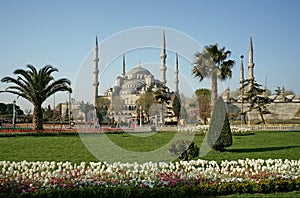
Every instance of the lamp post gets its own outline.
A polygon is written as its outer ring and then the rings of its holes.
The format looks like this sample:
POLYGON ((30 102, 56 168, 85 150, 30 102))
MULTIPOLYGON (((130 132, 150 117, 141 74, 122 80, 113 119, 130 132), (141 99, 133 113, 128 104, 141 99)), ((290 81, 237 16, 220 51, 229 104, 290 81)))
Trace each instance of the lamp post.
POLYGON ((140 127, 142 127, 142 106, 140 106, 140 127))
POLYGON ((53 118, 52 122, 53 120, 53 129, 55 129, 55 118, 56 112, 56 108, 55 104, 56 106, 55 101, 55 92, 53 95, 53 115, 52 120, 53 118))
POLYGON ((241 127, 243 127, 243 123, 245 116, 244 118, 243 106, 244 100, 243 102, 244 94, 244 75, 243 60, 244 56, 242 55, 240 56, 241 60, 241 77, 240 82, 241 80, 240 84, 241 96, 241 127))
POLYGON ((164 115, 163 111, 164 111, 163 107, 163 103, 161 103, 161 110, 160 114, 161 120, 161 126, 164 127, 164 115))
POLYGON ((13 103, 13 121, 12 119, 13 128, 15 128, 16 122, 16 114, 15 116, 16 113, 16 109, 15 108, 16 102, 14 98, 13 103))
POLYGON ((68 113, 69 123, 69 127, 71 127, 71 92, 69 92, 69 100, 68 103, 69 103, 68 107, 69 105, 68 109, 68 113))

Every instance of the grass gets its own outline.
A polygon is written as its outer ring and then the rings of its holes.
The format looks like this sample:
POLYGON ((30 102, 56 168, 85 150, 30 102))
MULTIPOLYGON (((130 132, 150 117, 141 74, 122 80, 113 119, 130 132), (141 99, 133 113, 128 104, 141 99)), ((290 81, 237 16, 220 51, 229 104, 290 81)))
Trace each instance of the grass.
POLYGON ((145 152, 154 150, 159 148, 163 145, 167 144, 174 136, 176 132, 164 132, 162 133, 155 133, 151 134, 151 132, 149 136, 142 136, 137 133, 133 135, 126 133, 125 133, 121 135, 116 134, 112 135, 109 135, 109 139, 115 143, 117 145, 130 151, 138 151, 145 152))
MULTIPOLYGON (((210 160, 215 160, 219 162, 222 160, 235 160, 248 158, 261 159, 267 159, 271 158, 275 159, 293 159, 300 160, 300 132, 295 132, 261 131, 257 131, 254 135, 244 136, 233 136, 233 145, 224 152, 220 153, 213 150, 210 151, 207 156, 203 157, 203 159, 210 160)), ((196 137, 194 141, 198 144, 203 141, 203 137, 196 137)))
MULTIPOLYGON (((20 161, 24 160, 31 161, 69 161, 75 163, 94 161, 98 161, 98 159, 90 153, 78 135, 70 135, 66 136, 43 136, 45 137, 34 136, 0 137, 0 160, 15 161, 20 161)), ((248 136, 233 136, 233 146, 229 147, 226 151, 221 153, 212 150, 202 159, 211 160, 215 160, 219 162, 222 160, 235 160, 248 158, 261 159, 277 158, 286 159, 291 159, 300 160, 300 132, 266 132, 262 131, 248 136)), ((145 137, 140 137, 135 135, 123 134, 108 134, 109 139, 122 148, 133 151, 146 152, 156 149, 169 142, 175 134, 174 132, 161 132, 145 137)), ((204 138, 203 136, 196 136, 194 140, 196 144, 200 147, 204 138)))
POLYGON ((24 160, 31 161, 70 161, 76 163, 83 161, 97 161, 97 159, 89 152, 81 141, 79 136, 46 136, 42 137, 36 136, 29 136, 21 137, 23 136, 14 137, 10 137, 0 138, 0 160, 15 161, 20 161, 24 160))

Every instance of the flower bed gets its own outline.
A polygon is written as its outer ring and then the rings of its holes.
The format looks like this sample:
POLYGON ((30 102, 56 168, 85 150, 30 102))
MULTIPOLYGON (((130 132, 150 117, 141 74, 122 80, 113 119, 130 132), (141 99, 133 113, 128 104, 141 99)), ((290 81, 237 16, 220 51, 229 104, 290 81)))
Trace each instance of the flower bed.
POLYGON ((222 161, 220 165, 213 161, 200 160, 192 161, 183 161, 172 163, 154 162, 150 162, 142 164, 134 163, 120 163, 118 162, 111 164, 104 162, 95 162, 75 164, 68 162, 30 162, 24 161, 18 162, 0 161, 0 192, 17 194, 37 192, 46 190, 71 188, 100 186, 105 187, 138 187, 159 188, 180 187, 184 186, 193 187, 201 185, 220 185, 226 183, 236 183, 247 182, 258 183, 280 179, 285 180, 297 180, 299 190, 300 168, 300 160, 293 160, 271 159, 267 160, 257 159, 247 159, 243 160, 233 161, 222 161))
POLYGON ((77 135, 78 133, 91 134, 104 134, 102 133, 109 134, 117 134, 124 133, 123 129, 119 128, 114 128, 104 127, 100 129, 92 128, 70 128, 64 129, 66 128, 60 129, 51 129, 37 130, 25 128, 14 128, 16 129, 11 128, 7 129, 8 128, 0 128, 0 137, 29 136, 46 136, 67 135, 77 135))
MULTIPOLYGON (((194 135, 205 135, 209 130, 209 125, 200 125, 196 126, 184 127, 179 127, 178 130, 180 132, 189 134, 194 135)), ((244 128, 236 127, 231 126, 231 131, 232 135, 239 136, 250 135, 254 133, 248 129, 244 128)))

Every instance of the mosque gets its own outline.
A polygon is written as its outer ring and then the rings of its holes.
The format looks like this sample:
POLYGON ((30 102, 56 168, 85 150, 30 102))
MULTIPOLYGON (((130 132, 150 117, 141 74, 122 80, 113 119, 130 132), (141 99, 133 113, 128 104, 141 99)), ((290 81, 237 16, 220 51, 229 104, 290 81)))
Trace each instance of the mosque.
MULTIPOLYGON (((122 56, 121 74, 116 77, 115 85, 109 88, 105 91, 103 95, 99 95, 98 91, 99 83, 98 78, 99 70, 98 65, 99 61, 98 52, 98 41, 97 36, 94 51, 94 69, 93 73, 94 77, 93 87, 94 93, 93 98, 93 102, 94 106, 97 106, 97 99, 102 97, 108 99, 110 102, 110 106, 108 109, 108 116, 114 119, 118 122, 126 122, 124 123, 133 122, 135 119, 139 121, 139 117, 143 115, 143 122, 150 121, 143 113, 141 109, 136 106, 136 102, 143 93, 154 91, 158 87, 162 85, 166 87, 166 69, 167 71, 166 62, 167 55, 166 52, 166 45, 165 34, 163 31, 162 40, 162 44, 160 57, 161 61, 160 70, 160 79, 156 79, 154 75, 148 70, 141 65, 140 60, 138 65, 127 72, 126 71, 125 55, 122 56)), ((178 67, 178 55, 176 54, 175 66, 174 75, 174 91, 166 90, 171 94, 178 94, 178 82, 179 84, 178 75, 179 74, 178 67)), ((170 112, 165 112, 174 116, 168 116, 169 121, 173 122, 177 122, 174 112, 170 112)), ((171 108, 166 108, 170 111, 171 108)), ((160 122, 163 122, 159 117, 160 122)), ((167 122, 166 118, 164 121, 167 122)))
MULTIPOLYGON (((121 69, 121 74, 115 78, 115 85, 107 89, 102 96, 98 94, 99 83, 98 77, 99 71, 98 62, 99 64, 98 49, 98 40, 97 36, 94 51, 93 88, 93 105, 97 107, 97 100, 100 98, 104 98, 110 100, 110 105, 108 109, 107 116, 114 119, 119 123, 124 122, 124 123, 135 122, 140 119, 145 123, 155 119, 157 124, 174 123, 178 122, 177 118, 171 106, 167 107, 163 115, 161 114, 154 118, 147 118, 144 114, 141 108, 136 106, 136 102, 142 94, 153 91, 162 85, 166 87, 166 69, 167 71, 166 62, 167 55, 166 52, 166 45, 165 34, 163 31, 162 40, 162 44, 160 57, 161 61, 160 68, 160 79, 157 79, 150 71, 143 67, 140 63, 135 67, 126 72, 125 54, 122 58, 121 69)), ((270 120, 273 119, 299 119, 300 115, 300 95, 289 95, 285 94, 285 90, 283 86, 281 95, 270 95, 268 97, 271 102, 268 108, 269 108, 272 114, 265 115, 265 118, 270 120)), ((252 37, 250 35, 250 44, 248 54, 248 74, 247 79, 244 78, 244 72, 243 57, 241 57, 240 74, 240 89, 242 93, 253 86, 254 74, 253 50, 252 37), (248 88, 243 87, 245 80, 249 81, 248 88)), ((244 102, 241 100, 242 96, 234 97, 230 97, 230 90, 229 88, 221 95, 227 104, 228 110, 232 115, 236 115, 237 120, 239 117, 239 113, 243 107, 244 102)), ((174 71, 174 85, 173 92, 167 91, 171 95, 175 95, 179 96, 179 92, 178 87, 179 83, 178 76, 179 72, 178 67, 178 56, 176 53, 174 71)), ((83 117, 83 113, 79 110, 80 102, 73 102, 70 105, 74 118, 83 117)), ((259 114, 254 111, 248 113, 251 119, 259 119, 259 114)), ((95 116, 93 112, 89 112, 88 118, 89 122, 95 122, 95 116)), ((62 112, 66 112, 68 105, 67 103, 62 105, 62 112)))

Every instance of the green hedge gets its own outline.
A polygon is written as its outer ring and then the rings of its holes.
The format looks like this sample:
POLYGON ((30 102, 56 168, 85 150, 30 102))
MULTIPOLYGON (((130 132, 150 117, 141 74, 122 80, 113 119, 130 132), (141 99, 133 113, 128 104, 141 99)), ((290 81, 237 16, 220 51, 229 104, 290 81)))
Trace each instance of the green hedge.
POLYGON ((77 198, 86 197, 105 197, 109 198, 114 197, 158 197, 191 197, 210 196, 240 194, 244 194, 263 193, 261 194, 278 193, 296 191, 300 191, 300 178, 292 180, 285 180, 279 179, 273 180, 269 180, 258 182, 229 182, 218 184, 219 183, 201 184, 194 186, 166 187, 157 187, 153 188, 145 187, 130 187, 126 188, 116 187, 80 187, 65 189, 41 190, 37 193, 23 194, 8 194, 0 193, 0 197, 43 197, 68 198, 79 197, 77 198))

